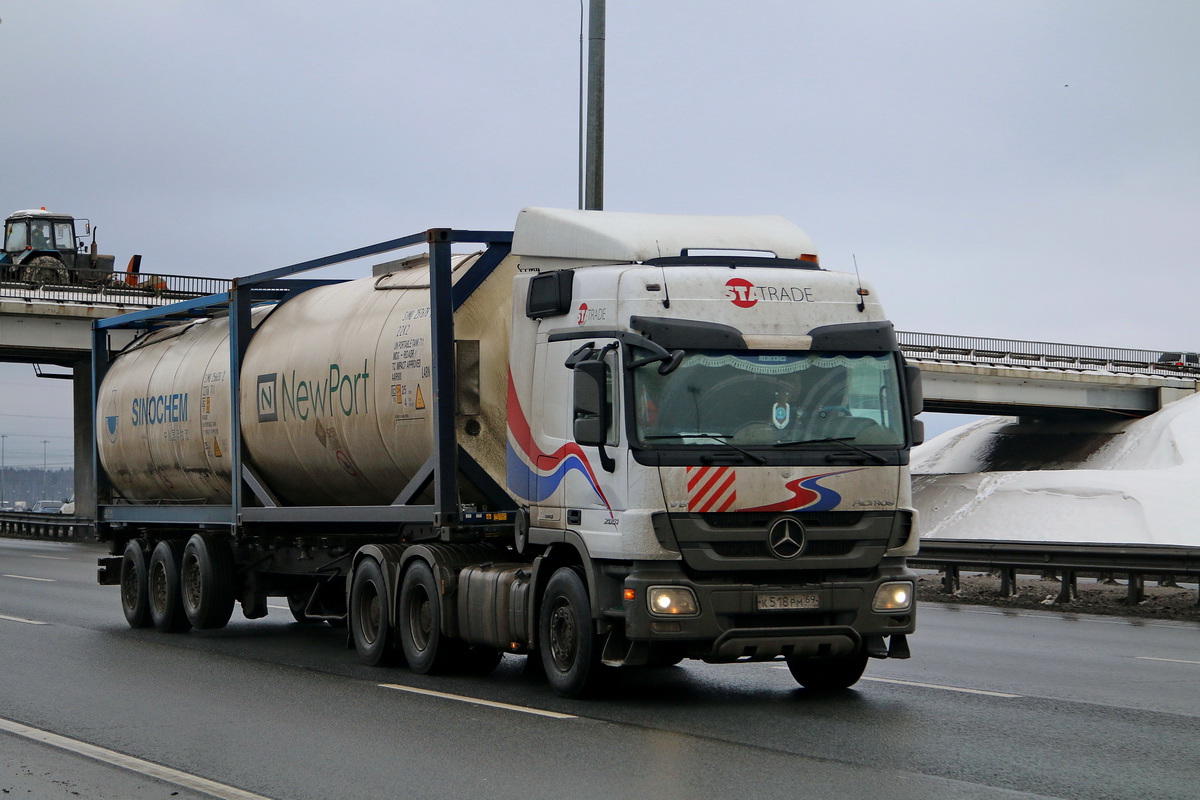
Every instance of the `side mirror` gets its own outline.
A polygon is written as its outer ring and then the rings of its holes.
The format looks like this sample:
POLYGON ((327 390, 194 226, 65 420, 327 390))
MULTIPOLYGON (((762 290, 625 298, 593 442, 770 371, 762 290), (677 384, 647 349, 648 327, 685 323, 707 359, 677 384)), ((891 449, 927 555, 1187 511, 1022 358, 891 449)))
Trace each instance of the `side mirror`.
POLYGON ((908 390, 910 414, 914 417, 924 410, 922 382, 921 381, 921 373, 919 367, 909 364, 904 364, 904 371, 908 390))
POLYGON ((574 415, 573 433, 577 443, 588 446, 602 446, 606 443, 611 411, 608 400, 608 368, 606 362, 595 360, 578 362, 574 367, 574 386, 573 393, 574 415))
POLYGON ((925 428, 924 421, 914 418, 910 420, 910 426, 912 442, 913 446, 923 444, 925 440, 925 428))

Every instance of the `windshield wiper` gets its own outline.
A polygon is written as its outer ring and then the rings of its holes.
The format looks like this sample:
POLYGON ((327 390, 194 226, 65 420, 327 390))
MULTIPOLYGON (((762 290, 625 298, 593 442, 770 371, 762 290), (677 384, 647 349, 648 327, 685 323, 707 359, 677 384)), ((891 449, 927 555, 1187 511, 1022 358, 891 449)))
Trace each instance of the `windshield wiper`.
POLYGON ((775 443, 772 447, 786 447, 799 445, 812 444, 837 443, 862 454, 872 459, 881 464, 887 464, 889 460, 878 454, 860 447, 851 443, 849 440, 855 437, 827 437, 822 438, 775 443))
POLYGON ((653 435, 642 437, 645 441, 656 440, 694 438, 705 438, 713 440, 738 452, 757 463, 766 464, 767 460, 761 456, 729 442, 726 434, 718 434, 702 432, 653 435))

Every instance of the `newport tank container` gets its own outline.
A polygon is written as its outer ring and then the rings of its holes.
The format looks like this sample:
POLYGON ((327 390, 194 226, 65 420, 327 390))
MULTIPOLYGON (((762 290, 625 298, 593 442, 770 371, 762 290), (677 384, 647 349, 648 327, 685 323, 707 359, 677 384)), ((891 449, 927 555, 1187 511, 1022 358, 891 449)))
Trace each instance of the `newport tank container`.
MULTIPOLYGON (((388 274, 311 289, 277 305, 256 308, 252 315, 254 330, 241 370, 241 421, 246 460, 278 498, 295 505, 362 505, 391 503, 431 455, 433 397, 428 259, 408 259, 388 274)), ((99 458, 116 491, 128 500, 209 503, 230 503, 232 431, 229 398, 229 328, 227 318, 193 321, 140 338, 114 359, 98 393, 99 458)), ((508 347, 514 257, 509 257, 475 290, 454 315, 459 397, 454 399, 459 442, 497 482, 504 484, 508 347)), ((454 282, 477 260, 479 254, 454 257, 454 282)))

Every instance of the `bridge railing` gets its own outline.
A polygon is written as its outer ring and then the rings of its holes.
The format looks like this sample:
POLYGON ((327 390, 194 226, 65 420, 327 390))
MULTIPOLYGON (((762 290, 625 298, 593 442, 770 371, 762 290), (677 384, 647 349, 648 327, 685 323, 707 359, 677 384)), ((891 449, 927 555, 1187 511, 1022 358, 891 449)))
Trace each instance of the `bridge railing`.
POLYGON ((123 272, 111 272, 96 270, 62 270, 56 275, 45 275, 39 280, 23 280, 11 274, 4 274, 0 265, 0 299, 47 300, 94 304, 155 306, 228 291, 232 283, 230 279, 148 273, 132 275, 123 272))
POLYGON ((1067 605, 1078 596, 1077 580, 1080 575, 1127 575, 1127 602, 1137 605, 1143 598, 1146 577, 1200 579, 1200 547, 1130 544, 1120 545, 1087 543, 939 540, 921 540, 919 555, 907 559, 910 566, 938 569, 943 573, 942 591, 950 596, 959 589, 961 570, 978 570, 994 572, 1000 576, 999 596, 1010 597, 1017 594, 1018 574, 1054 573, 1061 575, 1061 588, 1056 604, 1067 605))
POLYGON ((1164 359, 1165 353, 1161 351, 1100 347, 1096 346, 912 332, 897 332, 901 350, 911 358, 979 364, 1162 375, 1200 375, 1200 366, 1178 366, 1164 359))
POLYGON ((0 512, 0 535, 12 538, 23 538, 45 540, 96 540, 94 520, 61 514, 9 511, 0 512))

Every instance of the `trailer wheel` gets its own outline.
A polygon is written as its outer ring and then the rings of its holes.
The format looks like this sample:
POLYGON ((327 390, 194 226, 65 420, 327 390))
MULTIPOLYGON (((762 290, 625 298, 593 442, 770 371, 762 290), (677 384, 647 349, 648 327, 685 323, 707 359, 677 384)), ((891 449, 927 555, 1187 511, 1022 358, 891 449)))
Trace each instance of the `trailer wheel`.
POLYGON ((385 579, 379 563, 371 558, 366 558, 359 563, 354 572, 351 588, 349 613, 351 634, 360 661, 369 666, 386 666, 396 658, 393 644, 393 630, 390 624, 388 608, 389 598, 385 579))
POLYGON ((235 569, 232 551, 227 541, 206 533, 196 533, 189 540, 183 551, 181 562, 181 595, 185 612, 190 623, 197 629, 219 629, 227 624, 232 614, 235 597, 235 569))
POLYGON ((130 628, 144 628, 150 626, 152 622, 149 611, 147 575, 148 571, 147 556, 140 540, 130 540, 126 545, 120 572, 120 587, 123 610, 130 628))
POLYGON ((158 543, 151 554, 148 571, 148 603, 151 618, 156 629, 162 632, 185 632, 191 628, 191 624, 185 612, 183 605, 180 576, 180 566, 182 546, 178 541, 164 540, 158 543))
POLYGON ((550 577, 542 600, 539 618, 539 636, 541 659, 549 683, 556 693, 568 697, 584 696, 596 693, 603 689, 613 670, 600 663, 602 644, 599 636, 594 633, 589 599, 583 579, 577 570, 563 566, 550 577))
POLYGON ((798 683, 808 689, 823 691, 840 690, 848 688, 856 683, 864 673, 868 658, 866 652, 843 656, 817 659, 813 658, 789 657, 787 663, 790 671, 798 683))
POLYGON ((409 667, 418 674, 431 674, 443 670, 453 655, 454 646, 441 632, 442 610, 441 595, 432 569, 427 562, 415 558, 406 571, 401 584, 399 604, 399 623, 400 639, 409 667))

